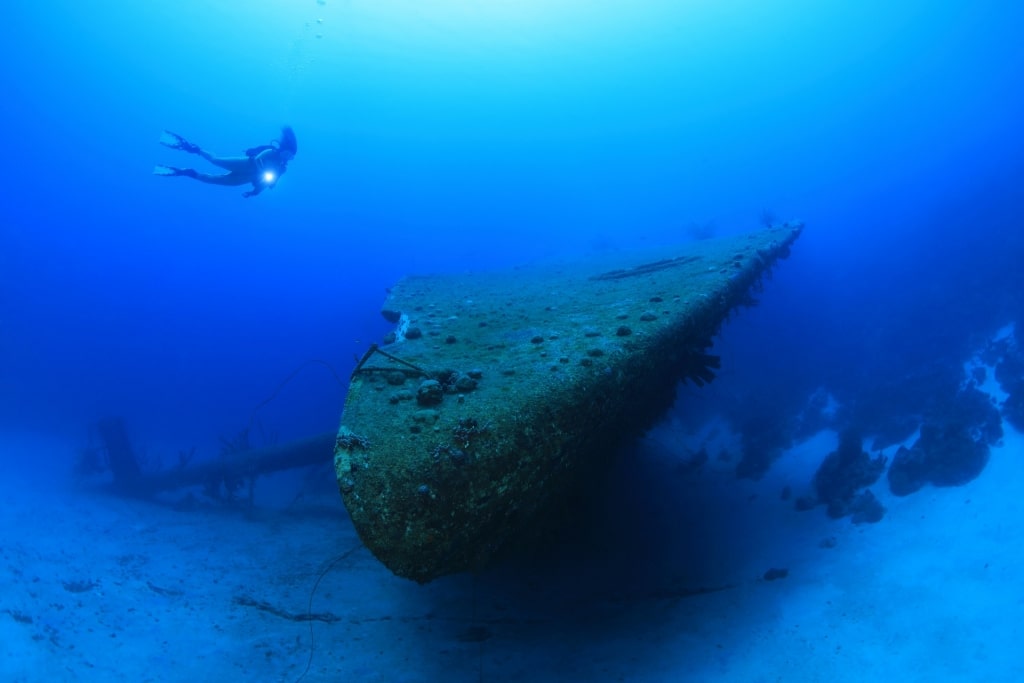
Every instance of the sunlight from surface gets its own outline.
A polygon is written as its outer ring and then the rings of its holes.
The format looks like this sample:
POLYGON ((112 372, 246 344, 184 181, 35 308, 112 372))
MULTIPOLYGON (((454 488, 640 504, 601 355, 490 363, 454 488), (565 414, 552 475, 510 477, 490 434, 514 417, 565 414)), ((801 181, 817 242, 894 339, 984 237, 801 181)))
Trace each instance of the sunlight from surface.
POLYGON ((414 0, 323 0, 319 7, 325 12, 337 9, 362 15, 376 17, 390 22, 426 25, 445 26, 452 30, 492 32, 496 30, 509 33, 525 30, 545 30, 551 27, 585 26, 589 24, 645 14, 652 10, 680 12, 688 11, 710 4, 704 0, 670 3, 663 0, 642 0, 630 3, 595 2, 591 0, 436 0, 429 2, 418 2, 414 0))
POLYGON ((664 0, 641 0, 631 3, 613 3, 578 0, 441 0, 430 2, 418 2, 414 0, 325 0, 316 7, 316 29, 326 38, 333 33, 357 33, 382 43, 424 47, 442 53, 464 53, 468 51, 493 58, 504 52, 540 49, 546 52, 571 44, 613 42, 615 37, 630 33, 639 27, 651 27, 660 22, 686 17, 689 21, 712 4, 705 0, 671 3, 664 0))

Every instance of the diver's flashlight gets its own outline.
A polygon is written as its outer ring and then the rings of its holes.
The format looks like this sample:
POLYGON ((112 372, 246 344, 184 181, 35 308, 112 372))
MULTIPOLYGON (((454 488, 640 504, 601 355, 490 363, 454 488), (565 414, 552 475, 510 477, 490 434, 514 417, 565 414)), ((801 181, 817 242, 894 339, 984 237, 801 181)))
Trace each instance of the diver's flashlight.
POLYGON ((265 171, 263 175, 264 182, 268 184, 273 183, 276 177, 273 171, 265 171))

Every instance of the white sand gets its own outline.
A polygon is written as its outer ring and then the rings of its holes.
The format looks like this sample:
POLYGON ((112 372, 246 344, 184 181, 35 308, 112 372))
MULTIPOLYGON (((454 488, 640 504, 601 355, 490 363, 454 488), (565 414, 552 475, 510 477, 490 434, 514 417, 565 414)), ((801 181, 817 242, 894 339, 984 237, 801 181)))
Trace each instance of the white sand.
MULTIPOLYGON (((334 614, 336 622, 313 621, 316 645, 308 681, 829 681, 1024 681, 1024 522, 1018 493, 1024 490, 1024 438, 1010 432, 979 479, 959 489, 929 489, 895 500, 883 482, 872 488, 889 510, 880 524, 860 526, 827 519, 822 508, 800 514, 778 496, 786 482, 801 496, 817 463, 835 444, 835 435, 823 434, 792 452, 761 482, 739 482, 710 471, 695 479, 654 470, 622 485, 649 485, 650 491, 620 517, 611 504, 593 552, 565 553, 560 565, 448 578, 422 587, 394 577, 361 547, 324 577, 314 598, 313 612, 334 614), (767 583, 760 577, 768 567, 788 567, 789 577, 767 583), (826 537, 836 537, 834 549, 818 545, 826 537), (716 587, 724 589, 691 596, 693 590, 716 587)), ((67 462, 68 444, 9 436, 0 442, 7 473, 0 483, 4 504, 0 513, 0 681, 294 681, 306 665, 310 649, 310 626, 237 601, 263 601, 281 611, 304 615, 316 576, 334 557, 359 545, 338 498, 330 496, 293 513, 187 510, 60 488, 17 471, 17 462, 67 462)))

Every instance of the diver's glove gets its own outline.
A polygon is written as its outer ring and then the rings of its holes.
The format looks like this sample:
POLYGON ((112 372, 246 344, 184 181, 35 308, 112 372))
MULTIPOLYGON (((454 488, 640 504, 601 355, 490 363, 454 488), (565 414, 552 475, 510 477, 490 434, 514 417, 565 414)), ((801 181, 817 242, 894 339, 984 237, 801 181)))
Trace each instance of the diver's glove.
POLYGON ((173 149, 180 150, 192 154, 201 154, 201 147, 188 141, 178 134, 165 130, 160 141, 163 145, 173 149))

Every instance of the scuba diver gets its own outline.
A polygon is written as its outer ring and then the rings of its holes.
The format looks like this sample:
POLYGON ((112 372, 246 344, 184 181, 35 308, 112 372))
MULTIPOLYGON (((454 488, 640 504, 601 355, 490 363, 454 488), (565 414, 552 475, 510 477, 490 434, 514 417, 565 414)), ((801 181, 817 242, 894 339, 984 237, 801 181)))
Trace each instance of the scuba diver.
POLYGON ((198 155, 228 172, 223 174, 212 174, 200 172, 190 168, 181 168, 159 165, 154 168, 154 174, 162 176, 182 176, 192 178, 205 183, 229 186, 238 186, 252 183, 252 189, 243 193, 246 198, 258 195, 265 189, 272 188, 286 171, 288 162, 294 158, 297 150, 296 138, 291 126, 283 126, 280 139, 271 143, 247 149, 244 157, 217 157, 173 132, 165 131, 160 142, 170 148, 198 155))

